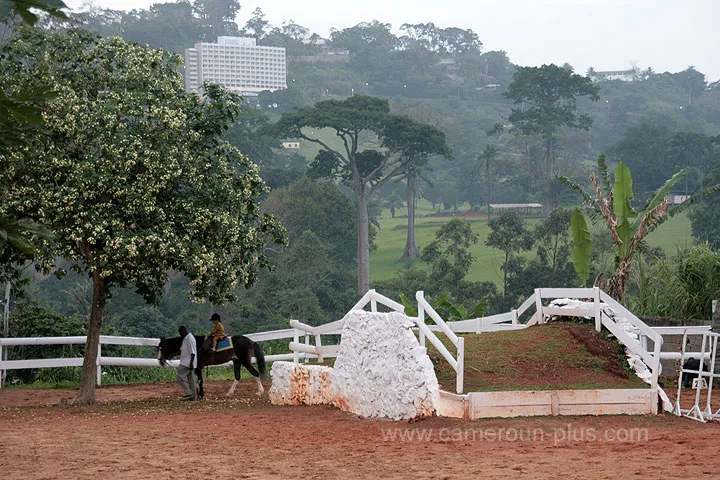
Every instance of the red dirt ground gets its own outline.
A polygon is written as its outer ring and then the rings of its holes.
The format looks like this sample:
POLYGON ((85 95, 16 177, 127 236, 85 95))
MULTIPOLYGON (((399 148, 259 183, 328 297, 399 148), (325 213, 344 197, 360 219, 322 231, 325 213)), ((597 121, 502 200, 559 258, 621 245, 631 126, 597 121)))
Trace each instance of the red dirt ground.
POLYGON ((679 479, 720 478, 720 424, 705 424, 672 416, 544 417, 474 421, 434 418, 414 423, 365 420, 329 407, 277 407, 253 396, 254 382, 241 383, 233 399, 223 399, 230 382, 206 382, 208 396, 203 402, 190 403, 177 400, 181 390, 172 383, 103 387, 97 390, 98 405, 90 407, 61 406, 61 399, 73 400, 73 390, 0 389, 0 471, 3 479, 84 479, 211 478, 215 479, 316 478, 410 478, 577 479, 656 478, 679 479), (404 441, 398 435, 414 435, 404 441), (421 441, 421 433, 430 437, 421 441))

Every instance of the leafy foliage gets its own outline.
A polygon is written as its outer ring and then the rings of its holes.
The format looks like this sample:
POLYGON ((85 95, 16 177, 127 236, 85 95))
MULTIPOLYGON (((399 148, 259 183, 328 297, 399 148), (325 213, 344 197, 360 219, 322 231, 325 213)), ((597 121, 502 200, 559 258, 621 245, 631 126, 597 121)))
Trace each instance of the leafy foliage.
POLYGON ((517 257, 518 253, 532 248, 533 242, 533 238, 531 233, 527 228, 523 219, 513 212, 507 212, 496 218, 490 220, 489 225, 491 232, 485 241, 485 245, 499 249, 504 252, 504 261, 500 268, 503 272, 503 296, 507 298, 509 291, 509 281, 513 271, 517 271, 519 265, 523 260, 517 257))
MULTIPOLYGON (((40 306, 33 302, 21 302, 13 309, 9 321, 9 334, 13 337, 48 336, 66 336, 85 335, 87 331, 86 321, 76 317, 66 316, 40 306)), ((13 360, 47 358, 57 358, 78 356, 82 355, 82 345, 38 345, 36 346, 21 346, 13 347, 9 350, 8 359, 13 360)), ((30 383, 39 377, 41 371, 35 370, 10 370, 7 375, 10 382, 16 379, 25 383, 30 383)))
POLYGON ((63 19, 67 18, 66 14, 61 10, 68 8, 62 0, 0 0, 0 21, 4 20, 13 15, 17 15, 21 17, 23 21, 30 25, 34 25, 39 19, 38 15, 32 12, 31 9, 41 10, 54 17, 63 19))
POLYGON ((21 161, 15 154, 2 156, 8 167, 3 173, 0 183, 10 186, 0 208, 0 213, 45 223, 57 233, 56 239, 41 244, 40 263, 48 270, 59 256, 71 260, 76 271, 85 272, 93 278, 93 298, 85 366, 78 400, 83 403, 94 399, 94 361, 103 307, 112 287, 132 284, 148 301, 157 299, 171 269, 185 272, 191 280, 193 297, 220 303, 234 299, 236 285, 252 286, 260 270, 270 265, 263 253, 266 243, 283 242, 283 231, 274 218, 259 211, 255 203, 265 188, 256 166, 220 138, 237 113, 238 96, 208 85, 206 101, 186 92, 177 73, 179 57, 124 42, 120 38, 98 39, 86 32, 52 33, 24 28, 2 50, 4 67, 0 76, 0 89, 10 85, 45 86, 62 93, 45 108, 46 127, 51 135, 23 138, 32 154, 21 161))
POLYGON ((588 129, 593 121, 588 114, 576 114, 578 96, 586 96, 595 101, 599 100, 599 87, 593 84, 590 79, 574 73, 571 70, 552 64, 539 67, 520 67, 513 77, 513 81, 504 96, 517 105, 527 102, 527 108, 513 109, 509 118, 514 127, 525 135, 540 135, 546 138, 552 137, 560 127, 566 126, 573 128, 588 129))
POLYGON ((468 249, 472 244, 478 243, 478 236, 472 230, 470 224, 458 219, 453 219, 440 227, 436 234, 436 239, 423 249, 421 257, 422 261, 431 265, 430 280, 451 289, 458 284, 466 275, 472 263, 472 256, 468 249))
POLYGON ((117 319, 113 322, 113 326, 119 331, 131 336, 150 338, 160 338, 174 336, 177 331, 176 326, 170 322, 156 307, 144 306, 127 311, 117 316, 117 319))
POLYGON ((585 285, 588 279, 591 267, 592 239, 583 215, 579 209, 575 209, 572 214, 571 227, 573 235, 573 242, 575 246, 573 253, 573 264, 578 275, 585 285))
POLYGON ((679 250, 674 258, 657 257, 639 261, 638 267, 645 270, 642 275, 637 275, 630 288, 633 293, 632 308, 645 315, 668 317, 683 319, 710 320, 711 316, 711 306, 712 300, 720 298, 720 252, 714 251, 705 242, 699 245, 679 250))
MULTIPOLYGON (((720 194, 704 196, 698 200, 697 204, 689 213, 693 236, 701 241, 709 243, 712 248, 716 250, 720 250, 720 194)), ((706 189, 712 191, 713 186, 720 185, 720 161, 712 172, 706 178, 704 185, 706 189)))
POLYGON ((555 137, 559 129, 565 127, 588 130, 592 124, 592 118, 587 114, 577 114, 577 97, 587 97, 593 101, 599 100, 599 87, 588 78, 575 74, 569 69, 552 64, 539 67, 520 67, 516 73, 504 96, 520 107, 512 109, 508 119, 513 126, 514 134, 531 135, 540 135, 546 142, 546 159, 545 178, 546 182, 545 203, 546 213, 549 213, 553 203, 551 184, 554 172, 554 156, 553 149, 555 137))
MULTIPOLYGON (((595 190, 595 198, 585 192, 586 208, 595 212, 596 218, 603 217, 616 247, 614 275, 604 283, 603 289, 620 301, 624 301, 633 257, 635 253, 644 249, 644 238, 668 218, 669 207, 666 197, 676 183, 688 172, 685 168, 671 177, 650 199, 641 212, 635 212, 630 203, 634 195, 632 187, 632 178, 629 168, 621 162, 615 170, 613 191, 603 191, 594 172, 589 176, 595 190)), ((575 246, 578 258, 585 259, 584 251, 588 248, 584 242, 575 246), (577 251, 582 248, 583 252, 577 251)), ((561 182, 576 190, 582 190, 579 186, 565 177, 557 177, 561 182)), ((574 236, 586 236, 582 231, 583 225, 579 222, 574 222, 574 236)), ((602 175, 605 176, 606 166, 604 156, 599 156, 598 165, 602 175)), ((581 264, 578 268, 581 270, 585 267, 581 264)))

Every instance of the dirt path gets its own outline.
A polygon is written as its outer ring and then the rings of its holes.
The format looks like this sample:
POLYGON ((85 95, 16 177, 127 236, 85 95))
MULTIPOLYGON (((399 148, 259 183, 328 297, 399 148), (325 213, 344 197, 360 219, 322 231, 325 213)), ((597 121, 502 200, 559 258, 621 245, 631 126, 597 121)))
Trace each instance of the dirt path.
POLYGON ((208 382, 208 399, 193 404, 178 400, 179 388, 171 383, 99 388, 99 406, 81 408, 57 406, 62 398, 73 399, 74 392, 58 390, 0 390, 0 471, 4 479, 63 479, 230 478, 416 478, 571 479, 662 478, 675 479, 720 478, 720 425, 705 425, 689 420, 670 416, 640 417, 542 417, 474 422, 437 418, 415 423, 363 420, 329 407, 276 407, 253 395, 254 383, 244 382, 231 400, 222 398, 230 383, 208 382))

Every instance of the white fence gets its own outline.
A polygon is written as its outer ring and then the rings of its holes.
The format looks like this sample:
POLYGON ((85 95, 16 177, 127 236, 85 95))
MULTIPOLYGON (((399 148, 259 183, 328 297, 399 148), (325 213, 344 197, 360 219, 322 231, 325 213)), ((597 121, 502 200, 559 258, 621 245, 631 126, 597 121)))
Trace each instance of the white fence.
MULTIPOLYGON (((83 363, 83 357, 21 360, 1 360, 3 350, 13 346, 56 345, 86 344, 87 336, 69 336, 67 337, 28 337, 0 338, 0 383, 2 389, 6 370, 66 367, 80 367, 83 363)), ((158 347, 160 338, 152 338, 109 336, 101 335, 96 362, 97 366, 97 384, 101 384, 103 366, 159 367, 160 365, 157 358, 113 357, 102 356, 102 345, 118 345, 147 346, 158 347)), ((297 338, 297 331, 293 329, 278 330, 244 335, 257 342, 282 339, 297 338)), ((308 357, 303 353, 291 353, 287 354, 269 355, 264 358, 269 362, 284 360, 290 360, 308 357)), ((171 366, 177 366, 177 359, 166 362, 171 366)), ((223 365, 232 365, 231 361, 223 365)), ((252 361, 256 362, 254 356, 252 361)))
MULTIPOLYGON (((594 317, 596 330, 604 326, 631 352, 639 356, 652 372, 651 385, 654 390, 657 386, 661 358, 680 358, 681 352, 660 352, 664 334, 678 334, 677 329, 696 329, 689 333, 701 334, 710 327, 649 327, 619 303, 597 288, 539 288, 516 309, 506 313, 468 320, 445 322, 426 300, 422 292, 417 292, 418 316, 412 317, 419 332, 419 340, 423 347, 428 339, 456 372, 456 392, 463 393, 464 355, 464 339, 456 333, 479 333, 501 330, 521 329, 531 325, 545 322, 552 315, 594 317), (583 307, 563 308, 543 304, 543 299, 584 299, 583 307), (454 355, 438 338, 436 332, 441 332, 447 336, 455 350, 454 355), (534 306, 536 311, 526 323, 521 323, 520 318, 534 306), (425 324, 426 316, 433 320, 434 324, 425 324), (648 348, 648 340, 652 341, 652 349, 648 348)), ((292 328, 245 335, 255 341, 290 339, 289 346, 291 353, 267 356, 266 361, 291 360, 297 362, 302 359, 315 358, 321 361, 326 357, 336 357, 339 348, 337 344, 323 344, 322 337, 328 335, 341 335, 343 326, 343 319, 318 326, 311 326, 295 320, 289 320, 292 328)), ((158 359, 150 358, 102 357, 102 345, 122 345, 157 346, 160 339, 107 336, 101 336, 97 359, 99 384, 101 380, 101 366, 159 366, 158 359)), ((81 366, 83 358, 73 358, 0 361, 0 376, 7 370, 26 368, 46 368, 72 366, 81 366)), ((4 348, 21 345, 85 344, 86 336, 72 337, 18 338, 0 338, 0 360, 4 348)), ((405 309, 402 305, 374 291, 370 289, 350 310, 364 309, 369 305, 372 312, 376 312, 379 304, 403 314, 405 309)), ((710 354, 706 352, 684 352, 685 357, 696 355, 706 359, 710 354)))

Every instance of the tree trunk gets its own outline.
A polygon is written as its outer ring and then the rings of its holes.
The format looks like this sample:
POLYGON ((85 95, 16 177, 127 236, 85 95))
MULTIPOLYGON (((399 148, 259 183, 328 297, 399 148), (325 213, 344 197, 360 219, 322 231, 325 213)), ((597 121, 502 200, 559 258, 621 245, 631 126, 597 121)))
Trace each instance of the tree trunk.
POLYGON ((490 159, 486 158, 486 167, 487 195, 487 200, 488 212, 492 201, 492 181, 490 169, 490 159))
POLYGON ((355 188, 358 212, 357 232, 358 238, 357 244, 358 286, 358 296, 360 297, 366 293, 369 289, 370 276, 369 247, 369 221, 367 200, 365 196, 364 186, 360 185, 355 188))
POLYGON ((95 394, 97 370, 97 357, 99 346, 99 339, 102 322, 102 317, 106 300, 105 293, 105 281, 101 278, 99 269, 95 269, 92 274, 93 284, 93 297, 90 314, 88 332, 79 388, 77 395, 74 402, 77 405, 85 405, 94 403, 95 399, 95 394))
POLYGON ((415 227, 415 211, 416 189, 416 179, 413 175, 407 177, 406 192, 406 198, 408 214, 407 234, 406 245, 401 260, 419 258, 420 253, 416 244, 415 227))
POLYGON ((546 185, 545 208, 545 217, 549 216, 552 209, 552 194, 551 187, 552 189, 553 169, 553 139, 549 137, 546 141, 546 185))
POLYGON ((507 251, 505 254, 505 261, 502 268, 503 272, 503 299, 507 298, 508 283, 507 276, 507 268, 510 256, 510 255, 507 251))
POLYGON ((552 254, 552 261, 551 282, 551 286, 554 286, 554 282, 557 269, 558 258, 558 252, 559 236, 557 233, 553 238, 554 240, 552 254))

